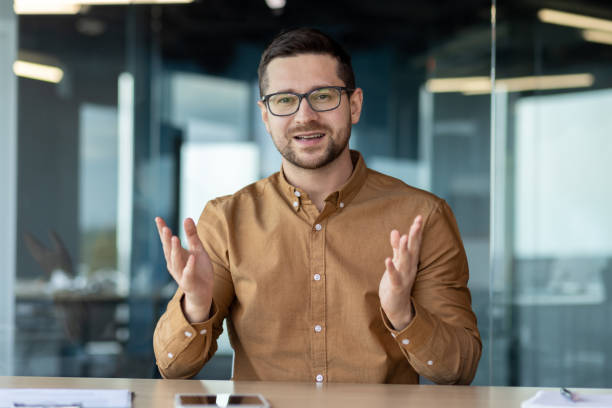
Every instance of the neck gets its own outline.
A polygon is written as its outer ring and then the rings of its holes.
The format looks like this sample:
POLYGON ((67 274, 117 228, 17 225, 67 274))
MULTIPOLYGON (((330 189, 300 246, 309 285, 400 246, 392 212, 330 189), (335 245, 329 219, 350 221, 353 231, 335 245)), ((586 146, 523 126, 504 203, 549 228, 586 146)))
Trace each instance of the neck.
POLYGON ((338 190, 350 177, 353 170, 353 166, 348 145, 345 149, 334 161, 323 167, 315 169, 306 169, 298 167, 287 161, 283 158, 282 164, 284 174, 288 182, 294 186, 299 188, 306 192, 319 211, 323 209, 325 198, 330 194, 338 190))

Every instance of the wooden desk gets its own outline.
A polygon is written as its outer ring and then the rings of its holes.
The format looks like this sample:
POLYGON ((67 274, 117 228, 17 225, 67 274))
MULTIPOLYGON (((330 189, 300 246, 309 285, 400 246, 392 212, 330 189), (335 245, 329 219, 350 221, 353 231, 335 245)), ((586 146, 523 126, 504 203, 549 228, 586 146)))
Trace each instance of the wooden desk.
MULTIPOLYGON (((215 393, 220 392, 261 393, 268 399, 273 408, 332 407, 406 407, 427 408, 432 407, 473 408, 478 407, 515 408, 520 407, 521 402, 535 394, 538 388, 514 387, 481 387, 459 386, 351 384, 331 384, 321 385, 302 383, 245 382, 219 381, 130 379, 64 378, 46 377, 0 377, 0 388, 75 388, 130 389, 135 393, 133 408, 173 408, 174 393, 215 393)), ((590 389, 584 392, 610 392, 612 390, 590 389)))

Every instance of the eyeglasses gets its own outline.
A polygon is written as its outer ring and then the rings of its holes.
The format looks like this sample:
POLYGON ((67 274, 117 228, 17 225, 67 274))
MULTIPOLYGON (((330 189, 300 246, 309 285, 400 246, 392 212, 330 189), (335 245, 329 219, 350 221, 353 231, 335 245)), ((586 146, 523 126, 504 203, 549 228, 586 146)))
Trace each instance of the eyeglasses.
POLYGON ((261 100, 265 103, 270 113, 276 116, 288 116, 297 112, 301 104, 302 99, 306 98, 311 109, 318 112, 322 112, 334 110, 340 105, 342 92, 345 91, 350 94, 353 90, 346 87, 336 86, 329 86, 315 89, 309 92, 302 94, 291 92, 282 92, 270 94, 263 96, 261 100))

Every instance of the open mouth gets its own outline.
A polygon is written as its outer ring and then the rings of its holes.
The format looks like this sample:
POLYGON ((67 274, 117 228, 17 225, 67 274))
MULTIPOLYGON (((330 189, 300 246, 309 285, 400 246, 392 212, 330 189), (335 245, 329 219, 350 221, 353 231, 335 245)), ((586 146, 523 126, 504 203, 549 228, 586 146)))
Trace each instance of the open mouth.
POLYGON ((322 133, 318 134, 309 135, 297 136, 293 137, 297 140, 308 140, 319 139, 323 137, 325 135, 322 133))

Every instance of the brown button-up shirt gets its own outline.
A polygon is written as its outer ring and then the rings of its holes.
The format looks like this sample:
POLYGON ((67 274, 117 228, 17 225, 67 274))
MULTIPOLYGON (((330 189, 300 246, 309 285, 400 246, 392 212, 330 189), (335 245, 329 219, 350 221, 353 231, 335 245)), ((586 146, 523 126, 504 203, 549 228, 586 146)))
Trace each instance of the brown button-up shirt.
POLYGON ((289 184, 281 172, 246 187, 233 195, 215 199, 208 203, 197 224, 198 234, 212 261, 214 273, 213 307, 209 321, 191 324, 185 319, 181 306, 182 291, 177 291, 157 325, 154 337, 154 348, 160 373, 167 378, 193 377, 215 352, 217 338, 222 330, 222 321, 226 317, 230 341, 235 352, 234 379, 241 380, 396 383, 418 383, 419 374, 437 383, 469 383, 474 378, 481 351, 481 342, 468 288, 468 264, 456 222, 448 205, 434 195, 367 168, 360 154, 353 151, 354 172, 344 186, 327 197, 321 213, 303 191, 289 184), (401 332, 395 331, 382 311, 378 294, 379 283, 385 269, 384 259, 393 253, 388 239, 392 228, 407 233, 414 218, 421 213, 424 219, 423 236, 417 276, 411 299, 416 314, 410 324, 401 332))

